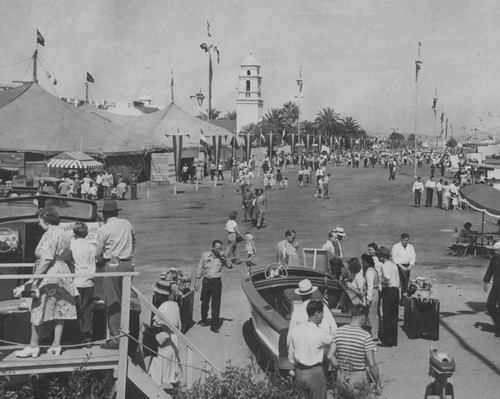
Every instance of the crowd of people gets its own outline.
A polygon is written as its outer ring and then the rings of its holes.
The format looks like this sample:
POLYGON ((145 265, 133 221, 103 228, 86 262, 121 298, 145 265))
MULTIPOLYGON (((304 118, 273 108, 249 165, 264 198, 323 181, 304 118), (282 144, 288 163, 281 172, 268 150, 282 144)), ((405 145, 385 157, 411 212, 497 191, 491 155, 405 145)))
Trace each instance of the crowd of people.
POLYGON ((105 170, 103 171, 86 172, 81 178, 78 171, 70 172, 65 173, 58 185, 54 185, 42 179, 39 182, 38 192, 41 194, 53 195, 94 200, 98 200, 102 199, 109 200, 125 200, 130 187, 130 199, 137 199, 138 178, 136 174, 132 175, 129 184, 125 181, 121 173, 117 173, 116 180, 113 174, 105 170))

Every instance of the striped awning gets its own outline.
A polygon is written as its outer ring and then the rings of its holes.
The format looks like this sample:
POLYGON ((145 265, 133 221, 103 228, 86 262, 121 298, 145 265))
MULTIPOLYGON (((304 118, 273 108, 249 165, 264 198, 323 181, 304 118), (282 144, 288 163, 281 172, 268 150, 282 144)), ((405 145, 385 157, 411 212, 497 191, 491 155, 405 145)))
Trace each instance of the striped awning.
POLYGON ((48 161, 47 166, 52 168, 71 169, 100 169, 104 167, 102 163, 97 161, 88 155, 81 152, 66 152, 58 155, 54 157, 48 161))

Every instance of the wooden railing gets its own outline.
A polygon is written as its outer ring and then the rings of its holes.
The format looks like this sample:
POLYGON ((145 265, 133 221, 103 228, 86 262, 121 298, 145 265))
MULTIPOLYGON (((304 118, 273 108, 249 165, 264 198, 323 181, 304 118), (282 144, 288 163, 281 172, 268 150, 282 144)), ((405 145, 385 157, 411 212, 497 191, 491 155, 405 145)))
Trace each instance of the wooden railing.
MULTIPOLYGON (((193 375, 193 370, 199 370, 201 373, 198 379, 202 379, 209 371, 214 371, 219 372, 219 370, 197 346, 175 326, 166 319, 158 310, 136 287, 132 285, 132 277, 140 274, 137 272, 104 272, 89 274, 70 273, 63 275, 72 278, 78 277, 83 278, 88 278, 123 277, 122 286, 122 300, 120 329, 123 333, 119 339, 119 350, 118 363, 115 369, 117 399, 125 398, 125 394, 127 374, 129 365, 127 352, 129 336, 130 300, 132 290, 136 293, 142 305, 149 310, 164 324, 175 334, 184 345, 186 350, 185 362, 186 376, 186 384, 187 388, 191 387, 195 379, 193 375), (201 367, 195 366, 193 354, 197 356, 201 362, 201 367)), ((61 278, 62 274, 0 274, 0 280, 19 280, 51 278, 61 278)), ((0 269, 5 268, 33 268, 33 263, 0 263, 0 269)))

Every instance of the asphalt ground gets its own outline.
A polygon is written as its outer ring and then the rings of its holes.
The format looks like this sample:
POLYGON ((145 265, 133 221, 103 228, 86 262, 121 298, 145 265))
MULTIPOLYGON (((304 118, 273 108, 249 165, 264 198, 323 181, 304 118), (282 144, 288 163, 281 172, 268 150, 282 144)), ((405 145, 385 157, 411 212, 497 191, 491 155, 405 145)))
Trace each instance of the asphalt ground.
MULTIPOLYGON (((376 355, 384 385, 383 398, 423 398, 426 385, 433 380, 428 376, 429 350, 431 346, 452 354, 458 367, 450 382, 454 385, 456 397, 469 398, 498 398, 500 390, 500 341, 491 330, 492 323, 485 306, 487 296, 482 290, 482 279, 489 261, 481 256, 453 257, 448 255, 453 229, 470 220, 474 230, 481 230, 481 213, 473 211, 446 211, 436 208, 413 208, 413 167, 403 167, 394 181, 388 180, 388 170, 378 166, 374 169, 334 167, 326 168, 333 175, 330 184, 330 199, 315 199, 315 185, 304 188, 298 187, 297 170, 283 172, 289 180, 289 189, 266 192, 268 199, 267 227, 253 232, 257 249, 256 264, 264 266, 274 261, 276 245, 288 228, 295 229, 301 248, 320 248, 325 241, 329 230, 337 226, 345 228, 344 250, 348 256, 360 256, 370 242, 390 247, 397 242, 402 231, 408 233, 417 253, 417 260, 412 276, 431 277, 440 305, 440 340, 433 341, 422 338, 411 340, 399 329, 399 342, 397 348, 378 348, 376 355)), ((231 210, 237 210, 239 227, 243 229, 241 200, 226 175, 216 188, 211 180, 201 183, 197 192, 192 184, 179 184, 175 196, 173 185, 141 184, 137 201, 121 201, 122 215, 133 223, 137 238, 135 265, 140 275, 134 282, 148 298, 152 295, 152 285, 160 276, 161 272, 173 267, 190 272, 194 280, 197 264, 202 252, 210 249, 212 240, 218 238, 226 242, 225 223, 231 210)), ((229 359, 233 364, 244 365, 252 361, 251 347, 256 350, 251 338, 249 307, 241 287, 241 279, 248 271, 246 266, 237 265, 231 270, 224 269, 221 317, 224 321, 219 335, 196 324, 186 334, 221 369, 229 359)), ((200 301, 197 293, 194 306, 194 320, 199 321, 200 301)), ((426 179, 430 170, 425 165, 416 172, 426 179)), ((257 177, 254 187, 262 186, 261 177, 257 177)), ((400 307, 400 327, 404 309, 400 307)), ((150 315, 144 312, 143 318, 146 322, 150 315)), ((244 258, 244 248, 240 244, 240 252, 244 258)))

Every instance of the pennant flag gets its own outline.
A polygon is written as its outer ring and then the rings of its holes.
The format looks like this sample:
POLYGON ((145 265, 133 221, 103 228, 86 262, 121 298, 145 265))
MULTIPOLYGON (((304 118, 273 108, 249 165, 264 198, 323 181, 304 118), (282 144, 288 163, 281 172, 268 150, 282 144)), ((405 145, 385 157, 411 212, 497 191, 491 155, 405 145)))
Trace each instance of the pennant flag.
POLYGON ((448 118, 446 118, 446 122, 445 127, 446 125, 445 130, 445 139, 447 139, 448 133, 448 118))
POLYGON ((415 82, 419 81, 418 80, 419 74, 420 68, 421 70, 422 61, 418 60, 416 62, 415 60, 416 69, 416 73, 415 82))
POLYGON ((295 135, 293 132, 291 135, 291 154, 294 155, 295 151, 295 135))
POLYGON ((310 134, 307 134, 306 137, 306 153, 309 153, 310 149, 310 134))
POLYGON ((243 136, 245 141, 246 157, 246 161, 248 162, 250 161, 251 151, 251 137, 250 133, 247 133, 247 134, 243 136))
POLYGON ((283 128, 283 132, 281 137, 282 141, 283 143, 284 141, 284 139, 286 132, 285 128, 283 128))
POLYGON ((91 83, 95 83, 95 81, 93 77, 90 73, 87 72, 86 81, 91 83))
POLYGON ((318 146, 318 151, 320 152, 322 144, 323 144, 322 135, 321 133, 318 133, 318 144, 317 142, 318 146))
POLYGON ((207 139, 203 132, 204 131, 200 129, 200 145, 204 147, 206 149, 210 148, 209 147, 207 139))
POLYGON ((330 141, 329 139, 330 143, 330 149, 332 150, 334 149, 333 145, 333 141, 334 139, 333 135, 330 135, 330 141))
POLYGON ((433 97, 433 103, 431 109, 432 110, 433 110, 435 116, 436 114, 436 108, 438 99, 437 97, 433 97))
POLYGON ((418 42, 418 56, 420 59, 421 53, 421 42, 418 42))
POLYGON ((183 142, 183 136, 181 135, 174 135, 172 136, 173 142, 174 158, 175 176, 175 181, 179 181, 180 177, 181 165, 182 150, 183 142))
POLYGON ((231 138, 230 142, 232 149, 232 158, 235 159, 236 155, 236 150, 240 148, 237 141, 237 137, 236 134, 233 134, 231 138))
POLYGON ((209 22, 207 19, 207 33, 208 37, 211 37, 212 36, 210 31, 211 27, 209 22))
POLYGON ((220 158, 220 155, 222 143, 222 136, 218 135, 214 135, 213 137, 212 135, 213 147, 214 161, 216 166, 218 167, 220 158))
POLYGON ((443 137, 444 131, 444 125, 443 127, 444 119, 444 111, 441 115, 440 120, 440 137, 443 137))
POLYGON ((273 153, 273 142, 272 138, 273 134, 274 133, 270 132, 267 134, 269 135, 268 148, 268 154, 270 158, 272 157, 273 153))
POLYGON ((45 40, 41 33, 40 33, 37 28, 37 44, 40 44, 41 46, 45 46, 45 40))
POLYGON ((299 79, 296 81, 299 89, 299 93, 303 92, 302 91, 303 83, 301 70, 301 66, 300 65, 299 72, 299 79))

